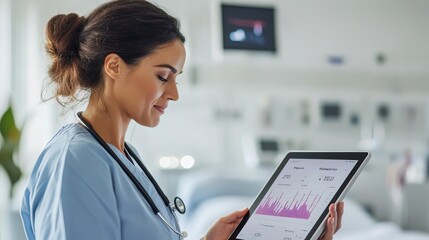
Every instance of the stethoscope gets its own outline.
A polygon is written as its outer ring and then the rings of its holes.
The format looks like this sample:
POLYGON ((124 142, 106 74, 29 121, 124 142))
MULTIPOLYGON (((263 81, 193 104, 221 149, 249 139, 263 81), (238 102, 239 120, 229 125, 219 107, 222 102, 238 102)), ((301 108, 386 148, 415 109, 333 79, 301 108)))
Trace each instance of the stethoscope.
MULTIPOLYGON (((82 112, 78 112, 77 117, 82 125, 84 126, 103 148, 111 155, 134 184, 143 196, 150 206, 155 215, 159 216, 162 221, 175 233, 179 235, 179 238, 187 238, 187 231, 180 231, 180 227, 176 216, 173 212, 176 210, 183 215, 187 211, 184 203, 181 198, 177 197, 174 198, 174 203, 170 203, 170 202, 156 181, 142 162, 138 157, 131 149, 126 142, 124 143, 126 152, 131 155, 131 156, 143 171, 154 186, 157 192, 160 196, 166 206, 170 208, 178 226, 178 230, 174 229, 166 220, 161 214, 159 210, 150 196, 137 179, 119 158, 101 137, 97 133, 89 122, 82 116, 82 112)), ((131 162, 133 160, 129 159, 131 162)))

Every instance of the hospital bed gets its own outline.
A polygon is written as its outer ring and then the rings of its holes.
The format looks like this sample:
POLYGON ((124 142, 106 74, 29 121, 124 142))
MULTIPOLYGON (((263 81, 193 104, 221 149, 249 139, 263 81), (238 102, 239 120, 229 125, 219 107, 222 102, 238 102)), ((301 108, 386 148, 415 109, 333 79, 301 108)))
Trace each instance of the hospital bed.
MULTIPOLYGON (((187 213, 180 217, 182 228, 189 233, 188 240, 193 240, 200 239, 211 225, 220 217, 234 211, 249 207, 269 176, 265 174, 259 177, 241 178, 234 176, 228 176, 222 173, 216 172, 205 172, 197 174, 191 174, 181 179, 177 195, 181 196, 187 205, 187 213)), ((413 231, 404 231, 394 223, 386 222, 379 222, 374 218, 360 205, 352 199, 346 197, 345 201, 345 212, 343 216, 343 224, 341 229, 335 236, 334 240, 429 240, 429 233, 413 231)))

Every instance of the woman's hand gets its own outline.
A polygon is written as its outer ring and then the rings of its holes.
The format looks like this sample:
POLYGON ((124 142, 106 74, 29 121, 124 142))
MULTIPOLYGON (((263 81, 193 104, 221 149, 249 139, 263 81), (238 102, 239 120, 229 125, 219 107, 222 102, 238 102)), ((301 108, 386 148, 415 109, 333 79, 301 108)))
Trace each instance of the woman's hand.
POLYGON ((227 240, 234 230, 248 211, 247 207, 243 210, 234 212, 217 220, 211 227, 207 233, 203 240, 227 240))
POLYGON ((342 217, 344 210, 344 202, 340 202, 336 204, 331 204, 329 208, 329 213, 330 213, 326 223, 326 228, 324 233, 321 237, 320 239, 323 240, 332 240, 333 238, 334 233, 338 231, 341 227, 342 217))
MULTIPOLYGON (((241 220, 245 215, 248 210, 247 208, 243 210, 235 212, 219 219, 219 220, 214 223, 207 233, 203 240, 226 240, 237 226, 241 220)), ((342 217, 344 210, 344 201, 336 204, 331 204, 329 208, 329 216, 327 220, 327 225, 324 233, 320 239, 323 240, 332 240, 334 233, 338 231, 341 227, 342 217)))

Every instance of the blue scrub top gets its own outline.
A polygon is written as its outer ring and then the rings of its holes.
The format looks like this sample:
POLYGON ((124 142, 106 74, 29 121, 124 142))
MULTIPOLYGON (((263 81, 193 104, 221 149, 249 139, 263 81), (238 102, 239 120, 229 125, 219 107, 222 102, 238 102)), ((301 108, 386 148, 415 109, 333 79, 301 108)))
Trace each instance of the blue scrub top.
MULTIPOLYGON (((26 235, 29 240, 62 239, 71 239, 88 240, 101 239, 105 240, 114 239, 133 240, 137 239, 160 240, 179 239, 179 236, 166 226, 159 217, 155 215, 147 202, 129 178, 115 161, 84 127, 78 124, 70 124, 61 129, 46 146, 36 163, 25 191, 21 209, 21 215, 26 235)), ((166 207, 153 185, 139 167, 133 165, 115 146, 109 145, 121 160, 137 178, 153 200, 166 220, 174 227, 178 227, 172 212, 166 207)))

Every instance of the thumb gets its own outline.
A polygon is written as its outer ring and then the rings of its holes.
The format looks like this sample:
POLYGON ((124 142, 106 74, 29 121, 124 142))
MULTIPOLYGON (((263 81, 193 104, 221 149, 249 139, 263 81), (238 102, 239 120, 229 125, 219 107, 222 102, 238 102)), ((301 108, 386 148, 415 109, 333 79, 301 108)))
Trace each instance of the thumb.
POLYGON ((244 209, 240 211, 236 211, 228 215, 221 218, 221 221, 228 223, 232 223, 238 220, 239 219, 243 218, 248 211, 248 208, 244 208, 244 209))

